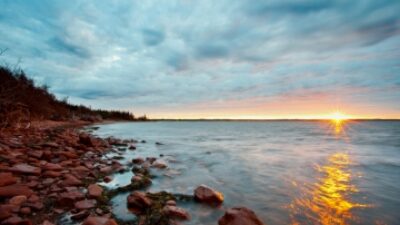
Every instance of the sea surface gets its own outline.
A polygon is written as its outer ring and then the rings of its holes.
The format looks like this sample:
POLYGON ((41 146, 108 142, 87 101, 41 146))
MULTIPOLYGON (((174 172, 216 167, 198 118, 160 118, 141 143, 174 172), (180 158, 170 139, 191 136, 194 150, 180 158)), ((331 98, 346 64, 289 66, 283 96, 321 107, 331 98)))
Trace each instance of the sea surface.
MULTIPOLYGON (((205 184, 222 192, 226 199, 221 207, 212 207, 192 202, 178 202, 178 206, 185 208, 191 215, 192 219, 182 224, 216 224, 227 208, 238 206, 244 206, 253 210, 265 224, 400 224, 400 121, 273 121, 251 122, 237 121, 165 122, 143 122, 117 123, 100 125, 94 134, 103 137, 111 136, 128 139, 145 140, 147 143, 138 143, 136 151, 124 151, 119 153, 126 158, 119 161, 127 165, 132 158, 152 156, 161 157, 168 165, 167 170, 153 169, 152 172, 157 176, 150 187, 145 190, 152 192, 165 191, 182 194, 191 194, 198 185, 205 184), (157 141, 163 145, 155 145, 157 141)), ((126 194, 121 194, 112 199, 115 215, 122 220, 131 220, 136 217, 126 209, 126 194)), ((121 174, 115 174, 113 182, 103 185, 110 189, 130 183, 132 172, 121 174)), ((111 157, 117 153, 111 153, 106 157, 111 157)))

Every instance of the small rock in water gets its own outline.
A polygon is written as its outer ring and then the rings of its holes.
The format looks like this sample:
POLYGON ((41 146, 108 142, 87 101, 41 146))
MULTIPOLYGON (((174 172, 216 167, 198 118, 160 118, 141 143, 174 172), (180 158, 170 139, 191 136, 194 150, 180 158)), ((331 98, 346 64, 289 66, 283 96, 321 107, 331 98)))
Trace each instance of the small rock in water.
POLYGON ((194 193, 194 197, 197 201, 206 203, 211 204, 220 204, 223 202, 224 198, 223 194, 205 185, 201 185, 195 189, 194 193))
POLYGON ((148 198, 145 193, 137 191, 133 191, 127 198, 127 201, 128 207, 138 207, 143 209, 144 208, 150 207, 152 203, 151 199, 148 198))
POLYGON ((104 217, 100 217, 90 216, 81 224, 84 225, 118 225, 115 221, 115 220, 104 217))
POLYGON ((253 211, 245 207, 235 207, 227 210, 223 216, 219 219, 218 224, 219 225, 264 225, 264 224, 256 215, 253 211))
POLYGON ((101 196, 103 191, 103 190, 99 185, 95 184, 92 184, 88 186, 88 191, 89 197, 92 197, 97 198, 101 196))

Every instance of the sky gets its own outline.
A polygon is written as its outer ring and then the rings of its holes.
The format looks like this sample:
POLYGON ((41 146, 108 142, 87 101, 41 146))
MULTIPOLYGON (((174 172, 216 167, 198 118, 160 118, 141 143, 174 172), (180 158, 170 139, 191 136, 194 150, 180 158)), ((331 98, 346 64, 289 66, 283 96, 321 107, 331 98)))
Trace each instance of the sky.
POLYGON ((137 115, 145 114, 151 118, 232 118, 240 119, 323 118, 338 110, 353 118, 400 118, 400 0, 313 0, 202 0, 198 1, 186 0, 119 0, 100 1, 68 0, 0 0, 0 48, 8 50, 0 56, 0 63, 21 68, 40 85, 46 84, 59 99, 68 98, 69 103, 86 105, 96 108, 128 110, 137 115))

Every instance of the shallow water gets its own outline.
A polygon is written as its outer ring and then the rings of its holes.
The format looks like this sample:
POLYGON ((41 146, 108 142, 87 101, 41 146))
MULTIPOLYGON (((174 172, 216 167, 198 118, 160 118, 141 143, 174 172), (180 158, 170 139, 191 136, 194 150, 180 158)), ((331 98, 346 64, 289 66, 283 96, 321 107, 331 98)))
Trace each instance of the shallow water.
MULTIPOLYGON (((118 123, 101 125, 94 133, 102 137, 113 136, 120 138, 131 138, 148 141, 145 143, 138 143, 136 151, 123 152, 125 159, 120 161, 126 163, 135 157, 139 157, 166 155, 162 158, 170 166, 165 170, 152 170, 157 176, 148 190, 153 192, 164 190, 174 193, 191 194, 197 185, 206 184, 224 193, 225 201, 221 207, 215 208, 191 202, 177 202, 191 213, 192 219, 184 224, 216 224, 219 217, 223 215, 225 209, 235 206, 245 206, 251 208, 267 224, 400 224, 400 121, 356 121, 337 124, 326 121, 268 121, 266 122, 156 122, 118 123), (164 145, 155 145, 159 141, 164 145)), ((126 208, 126 193, 111 200, 115 207, 114 212, 119 219, 128 220, 136 218, 126 208)), ((111 188, 129 184, 132 172, 115 175, 113 183, 101 184, 111 188)))

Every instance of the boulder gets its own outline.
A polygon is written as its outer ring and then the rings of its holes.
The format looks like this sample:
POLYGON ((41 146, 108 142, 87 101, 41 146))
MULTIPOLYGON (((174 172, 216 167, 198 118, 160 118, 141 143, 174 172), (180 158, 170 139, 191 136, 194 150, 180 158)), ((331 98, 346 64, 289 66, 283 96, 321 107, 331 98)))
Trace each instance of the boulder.
POLYGON ((235 207, 227 210, 223 216, 219 219, 218 224, 221 225, 264 225, 264 224, 256 215, 253 211, 247 208, 243 207, 235 207))
POLYGON ((194 193, 194 197, 196 201, 202 202, 210 204, 220 204, 223 202, 224 198, 223 194, 205 185, 201 185, 195 189, 194 193))
POLYGON ((103 190, 99 185, 95 184, 92 184, 88 186, 88 193, 89 197, 92 197, 97 198, 101 196, 103 192, 103 190))
POLYGON ((63 169, 63 167, 61 165, 52 163, 47 163, 41 167, 43 168, 41 169, 55 171, 59 171, 63 169))
POLYGON ((133 191, 127 198, 127 201, 128 207, 137 207, 142 209, 145 208, 150 207, 152 203, 151 199, 148 198, 145 193, 137 191, 133 191))
POLYGON ((94 147, 94 139, 93 141, 92 137, 85 133, 81 133, 79 136, 79 143, 90 147, 94 147))
POLYGON ((164 215, 166 215, 171 218, 175 219, 179 219, 186 220, 190 219, 190 217, 189 213, 185 210, 181 208, 175 206, 169 205, 165 205, 162 211, 164 215))
POLYGON ((41 170, 40 168, 28 165, 29 164, 19 163, 21 164, 16 164, 10 168, 9 169, 10 172, 21 173, 26 174, 39 175, 41 174, 41 170))
POLYGON ((0 187, 9 185, 14 184, 17 182, 16 176, 15 178, 12 174, 13 173, 4 172, 6 173, 0 173, 0 187))
POLYGON ((29 187, 24 185, 23 185, 16 184, 12 185, 0 187, 0 197, 11 197, 16 196, 23 195, 28 197, 33 194, 33 192, 29 187))
POLYGON ((115 220, 107 218, 108 217, 100 217, 90 216, 81 224, 84 225, 118 225, 115 221, 115 220))

